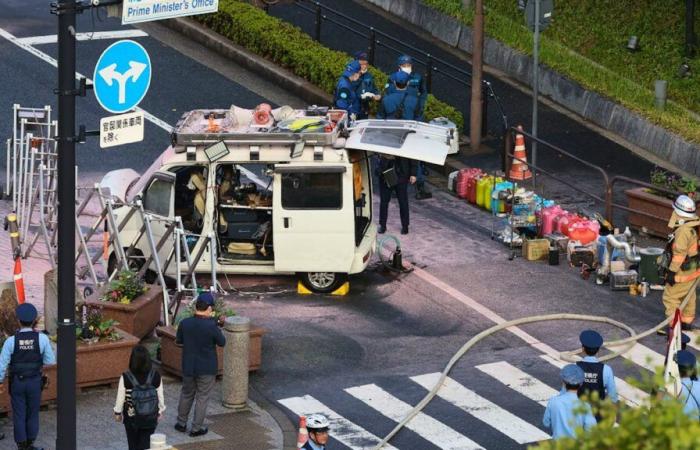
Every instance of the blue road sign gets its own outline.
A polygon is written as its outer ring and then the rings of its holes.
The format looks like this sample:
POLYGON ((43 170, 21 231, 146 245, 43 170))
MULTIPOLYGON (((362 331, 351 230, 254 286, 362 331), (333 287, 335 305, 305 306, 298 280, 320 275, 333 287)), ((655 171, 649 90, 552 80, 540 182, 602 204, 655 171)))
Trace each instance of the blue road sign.
POLYGON ((143 46, 131 40, 120 40, 107 48, 100 57, 95 67, 93 78, 94 90, 97 100, 104 109, 110 112, 118 114, 131 110, 139 104, 149 89, 151 77, 151 64, 149 55, 143 46))

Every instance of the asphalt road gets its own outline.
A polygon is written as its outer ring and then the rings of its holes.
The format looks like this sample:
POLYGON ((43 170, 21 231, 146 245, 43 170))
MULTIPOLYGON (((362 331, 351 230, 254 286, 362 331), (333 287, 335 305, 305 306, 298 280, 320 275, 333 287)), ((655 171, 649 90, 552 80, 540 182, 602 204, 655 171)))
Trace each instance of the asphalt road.
MULTIPOLYGON (((429 384, 431 377, 414 378, 439 372, 462 344, 497 321, 545 313, 568 312, 603 315, 623 321, 639 331, 652 327, 662 316, 659 292, 642 300, 583 280, 565 264, 552 266, 520 260, 508 261, 505 247, 490 239, 491 217, 438 190, 434 199, 411 204, 411 234, 402 239, 404 259, 420 269, 398 277, 375 262, 368 271, 351 279, 351 294, 345 297, 297 296, 291 279, 258 280, 248 277, 245 287, 235 276, 230 281, 242 290, 232 296, 235 309, 269 331, 264 340, 263 366, 250 380, 259 391, 283 408, 295 422, 298 414, 319 411, 319 402, 339 415, 334 419, 331 448, 367 448, 391 430, 408 405, 415 405, 427 391, 418 382, 429 384)), ((540 357, 546 349, 569 350, 577 347, 577 335, 586 324, 563 322, 522 326, 522 330, 533 337, 526 342, 506 331, 484 340, 461 360, 450 375, 455 382, 457 407, 447 399, 435 399, 409 428, 400 432, 390 444, 400 449, 463 448, 480 447, 498 449, 522 448, 530 441, 547 437, 541 421, 544 408, 539 402, 559 388, 558 368, 540 357)), ((160 28, 146 29, 150 36, 137 38, 151 53, 155 78, 141 107, 172 125, 183 111, 198 107, 225 107, 232 103, 251 106, 265 99, 273 103, 298 101, 227 62, 160 28)), ((0 90, 0 122, 4 138, 9 131, 10 108, 13 103, 35 106, 55 103, 52 91, 57 79, 53 66, 4 39, 0 39, 0 71, 8 86, 0 90)), ((99 178, 105 171, 125 166, 141 170, 168 144, 167 131, 147 124, 145 142, 103 152, 94 141, 79 147, 78 161, 85 178, 99 178)), ((48 15, 47 5, 6 0, 0 29, 19 37, 46 35, 55 31, 55 17, 48 15)), ((78 70, 89 75, 100 51, 112 41, 80 42, 78 70)), ((92 126, 104 115, 91 95, 78 101, 79 122, 92 126)), ((619 358, 611 364, 620 378, 644 372, 639 361, 632 365, 619 358)), ((95 31, 123 29, 117 20, 95 21, 95 31)), ((663 352, 664 341, 654 336, 642 341, 654 352, 663 352)), ((396 204, 391 205, 389 233, 399 232, 396 204)), ((35 46, 50 57, 56 55, 55 43, 35 46)), ((609 339, 623 334, 609 327, 595 326, 609 339)), ((90 31, 92 24, 90 16, 82 16, 78 31, 90 31)))

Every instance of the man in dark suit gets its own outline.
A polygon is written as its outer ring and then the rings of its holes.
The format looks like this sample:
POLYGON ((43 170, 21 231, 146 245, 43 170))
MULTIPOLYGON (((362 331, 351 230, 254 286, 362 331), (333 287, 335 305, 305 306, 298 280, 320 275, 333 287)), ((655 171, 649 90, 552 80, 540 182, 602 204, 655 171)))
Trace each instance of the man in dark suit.
POLYGON ((176 344, 183 346, 182 359, 182 386, 178 409, 178 415, 175 430, 186 433, 189 413, 195 400, 194 416, 190 433, 191 437, 202 436, 208 432, 208 428, 203 426, 209 397, 215 382, 218 366, 216 347, 223 347, 225 343, 225 338, 212 314, 215 301, 213 295, 209 292, 203 292, 197 298, 195 305, 195 316, 183 320, 178 326, 176 338, 176 344))

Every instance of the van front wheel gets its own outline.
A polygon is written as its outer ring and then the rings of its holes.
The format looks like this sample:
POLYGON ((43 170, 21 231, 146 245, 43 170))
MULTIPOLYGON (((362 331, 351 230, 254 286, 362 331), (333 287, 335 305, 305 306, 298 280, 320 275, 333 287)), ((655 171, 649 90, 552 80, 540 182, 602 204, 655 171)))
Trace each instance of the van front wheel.
POLYGON ((301 282, 306 288, 315 293, 332 293, 343 285, 347 280, 347 274, 330 272, 306 272, 298 274, 301 282))

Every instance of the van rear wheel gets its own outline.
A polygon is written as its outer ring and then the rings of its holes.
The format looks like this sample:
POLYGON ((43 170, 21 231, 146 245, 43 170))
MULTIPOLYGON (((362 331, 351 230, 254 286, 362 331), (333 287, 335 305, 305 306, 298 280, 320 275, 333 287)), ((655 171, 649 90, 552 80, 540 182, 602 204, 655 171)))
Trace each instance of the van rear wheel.
POLYGON ((332 293, 343 285, 348 279, 347 274, 330 272, 306 272, 298 274, 301 282, 306 288, 315 293, 332 293))

